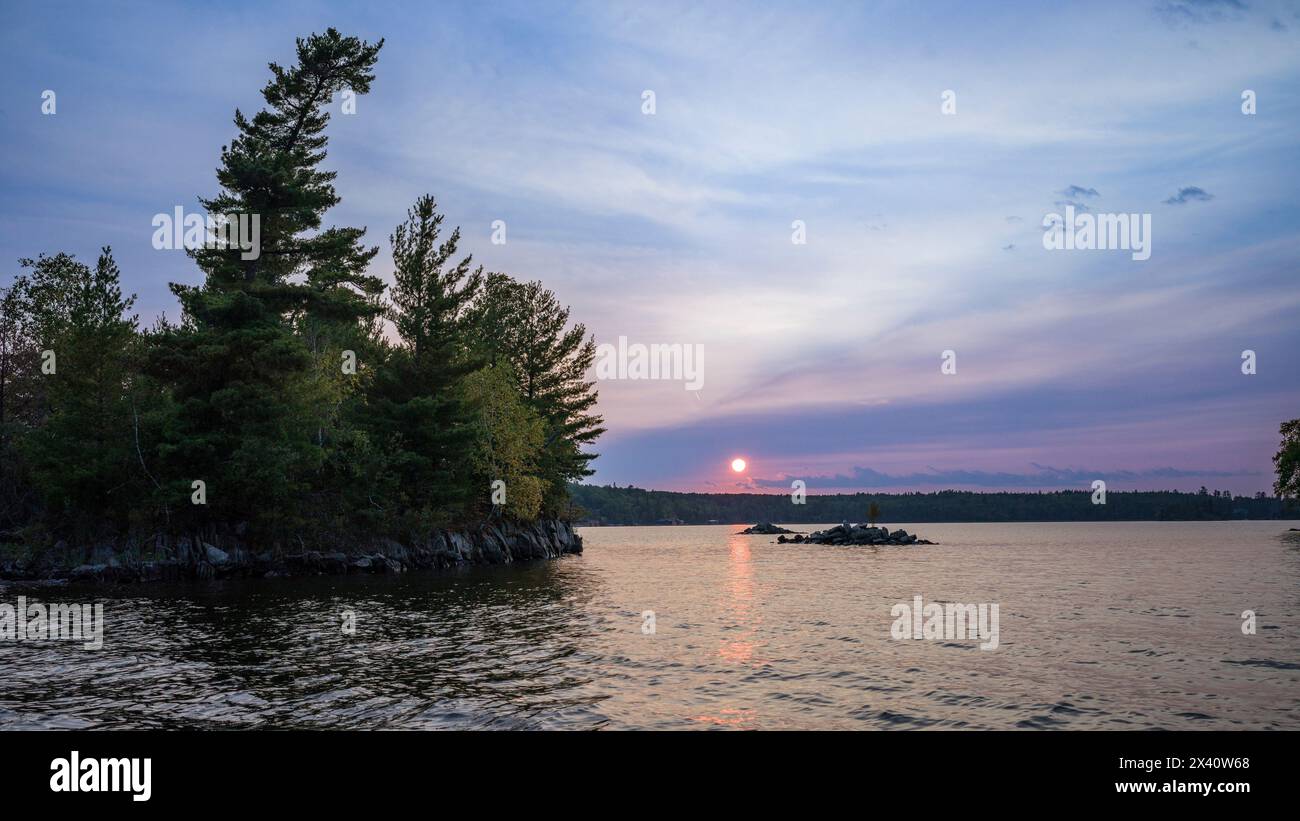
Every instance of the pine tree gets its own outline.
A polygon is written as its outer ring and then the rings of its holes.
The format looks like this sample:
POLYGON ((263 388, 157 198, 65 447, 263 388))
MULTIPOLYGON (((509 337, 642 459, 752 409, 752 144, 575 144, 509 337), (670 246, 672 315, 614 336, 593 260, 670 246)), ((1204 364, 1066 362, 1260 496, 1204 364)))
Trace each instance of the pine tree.
POLYGON ((523 400, 543 420, 545 436, 537 467, 545 486, 542 508, 548 512, 561 512, 567 503, 569 482, 592 474, 587 465, 596 455, 582 450, 604 432, 601 417, 593 412, 598 397, 594 383, 585 378, 595 356, 595 345, 581 322, 569 327, 570 310, 539 282, 520 283, 501 273, 492 273, 484 282, 483 295, 471 312, 477 347, 487 359, 508 361, 517 379, 523 400))
POLYGON ((388 494, 402 510, 414 516, 413 526, 449 522, 463 515, 473 493, 469 468, 474 441, 474 409, 466 398, 463 380, 481 364, 469 356, 465 342, 467 309, 481 287, 482 269, 472 269, 470 256, 454 262, 460 237, 459 228, 440 243, 442 215, 437 212, 434 197, 425 195, 408 210, 408 219, 390 235, 395 272, 390 317, 402 344, 393 347, 373 383, 371 422, 389 455, 392 471, 388 494))
POLYGON ((159 335, 151 357, 152 372, 170 383, 179 411, 172 438, 163 448, 174 483, 187 495, 192 479, 206 482, 207 506, 184 505, 190 527, 249 521, 254 535, 279 540, 310 519, 304 505, 320 487, 329 430, 338 420, 343 397, 339 383, 321 377, 332 354, 350 339, 351 328, 374 312, 381 283, 363 272, 376 251, 362 246, 363 228, 321 228, 324 213, 340 200, 333 187, 334 173, 318 168, 325 157, 327 105, 341 89, 367 94, 382 41, 372 45, 332 30, 297 41, 297 64, 287 68, 271 63, 272 79, 262 91, 267 107, 250 119, 236 111, 237 138, 222 150, 218 196, 200 201, 211 215, 241 215, 260 224, 260 246, 252 253, 238 247, 203 248, 190 252, 206 276, 202 287, 171 286, 183 308, 182 325, 159 335), (305 328, 312 336, 308 341, 294 332, 305 328))

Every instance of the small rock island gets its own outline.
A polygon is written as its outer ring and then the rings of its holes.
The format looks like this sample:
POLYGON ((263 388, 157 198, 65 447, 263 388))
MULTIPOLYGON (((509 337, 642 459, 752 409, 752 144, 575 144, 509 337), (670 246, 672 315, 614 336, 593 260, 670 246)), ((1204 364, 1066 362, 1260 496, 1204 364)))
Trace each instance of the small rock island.
POLYGON ((734 535, 763 535, 792 534, 797 532, 776 526, 769 522, 760 522, 752 526, 747 528, 734 535))
POLYGON ((783 544, 877 545, 931 545, 936 543, 918 537, 902 529, 891 531, 884 527, 877 527, 865 524, 851 524, 846 522, 823 531, 817 531, 806 536, 800 534, 789 540, 783 536, 778 537, 777 542, 783 544))

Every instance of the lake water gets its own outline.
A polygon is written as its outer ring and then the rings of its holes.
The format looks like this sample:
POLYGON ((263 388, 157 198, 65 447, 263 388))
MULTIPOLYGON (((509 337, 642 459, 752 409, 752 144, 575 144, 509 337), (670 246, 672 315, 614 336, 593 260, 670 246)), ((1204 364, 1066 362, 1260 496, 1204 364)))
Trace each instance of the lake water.
POLYGON ((902 524, 938 546, 880 548, 776 545, 772 536, 732 536, 739 526, 584 529, 586 553, 547 563, 396 576, 328 577, 168 587, 59 589, 0 587, 0 600, 105 602, 104 649, 88 651, 75 642, 0 641, 0 727, 610 728, 1040 728, 1300 728, 1300 533, 1286 533, 1296 522, 902 524), (999 647, 981 651, 978 640, 892 639, 893 607, 918 595, 926 601, 999 605, 999 647), (1256 634, 1244 636, 1242 612, 1257 613, 1256 634), (356 614, 355 634, 341 630, 344 610, 356 614), (654 633, 647 633, 646 611, 654 611, 654 633))

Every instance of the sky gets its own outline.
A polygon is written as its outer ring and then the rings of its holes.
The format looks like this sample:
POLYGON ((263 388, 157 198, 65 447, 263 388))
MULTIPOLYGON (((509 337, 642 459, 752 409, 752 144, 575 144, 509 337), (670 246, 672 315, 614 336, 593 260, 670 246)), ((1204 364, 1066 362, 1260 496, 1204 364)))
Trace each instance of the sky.
POLYGON ((179 310, 167 282, 198 283, 201 275, 182 251, 154 250, 152 217, 213 194, 220 147, 233 137, 233 111, 256 112, 269 61, 292 62, 294 38, 330 27, 384 44, 371 93, 330 121, 328 159, 342 201, 326 222, 366 227, 380 251, 374 271, 392 282, 387 237, 418 195, 432 193, 478 264, 549 286, 599 343, 679 344, 703 352, 699 380, 599 379, 600 411, 607 421, 590 482, 673 490, 786 492, 800 478, 811 492, 1089 488, 1099 478, 1111 488, 1269 490, 1280 421, 1300 416, 1300 219, 1300 4, 1238 0, 1041 3, 264 3, 232 0, 215 5, 7 3, 0 43, 7 69, 0 75, 0 287, 19 271, 18 259, 66 250, 88 260, 111 244, 143 321, 179 310), (1070 206, 1079 214, 1150 215, 1150 258, 1122 249, 1047 249, 1043 219, 1070 206), (55 92, 55 114, 42 114, 43 91, 55 92), (506 223, 505 244, 492 242, 496 220, 506 223), (1255 373, 1242 373, 1245 350, 1254 351, 1255 373))

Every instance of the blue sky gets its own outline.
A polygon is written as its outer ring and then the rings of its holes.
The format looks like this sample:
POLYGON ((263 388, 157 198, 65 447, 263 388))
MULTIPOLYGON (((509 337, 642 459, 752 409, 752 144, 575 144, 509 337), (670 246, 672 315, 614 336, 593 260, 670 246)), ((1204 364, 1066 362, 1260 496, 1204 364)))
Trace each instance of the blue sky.
POLYGON ((257 110, 268 61, 291 61, 293 38, 331 26, 367 39, 386 38, 372 93, 331 123, 329 158, 343 202, 330 216, 336 225, 367 225, 388 276, 387 236, 417 195, 433 192, 479 263, 549 285, 598 339, 703 345, 706 387, 696 394, 678 382, 602 381, 600 403, 610 431, 599 444, 594 481, 673 489, 785 489, 795 477, 817 490, 1084 487, 1103 477, 1114 487, 1268 489, 1279 421, 1300 415, 1300 238, 1296 213, 1300 151, 1300 4, 1162 0, 1061 6, 1034 3, 594 4, 121 4, 107 8, 35 2, 5 9, 0 173, 0 283, 18 270, 17 258, 64 250, 89 258, 111 243, 144 318, 177 310, 165 283, 200 279, 184 253, 153 250, 151 216, 214 193, 219 147, 231 138, 233 109, 257 110), (1046 251, 1041 220, 1072 200, 1099 212, 1151 214, 1152 258, 1135 262, 1127 251, 1046 251), (490 243, 492 221, 507 221, 507 245, 490 243), (42 90, 57 92, 57 114, 41 115, 42 90), (1258 373, 1241 374, 1242 350, 1257 352, 1258 373), (956 351, 957 373, 940 374, 943 350, 956 351), (1256 92, 1257 114, 1241 113, 1244 89, 1256 92), (791 243, 792 221, 804 221, 808 243, 791 243), (751 461, 743 478, 726 469, 736 455, 751 461), (943 91, 956 93, 956 114, 941 113, 943 91), (655 114, 641 112, 644 90, 655 91, 655 114))

